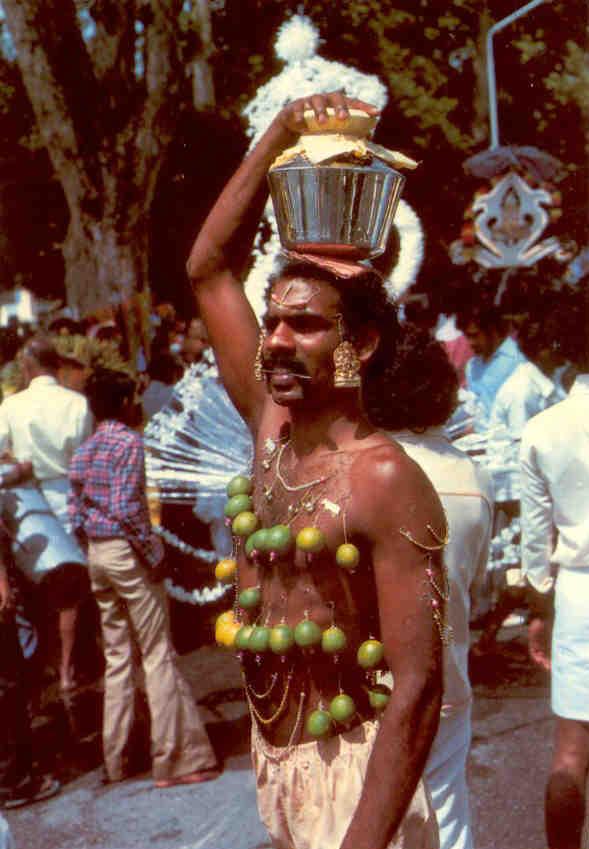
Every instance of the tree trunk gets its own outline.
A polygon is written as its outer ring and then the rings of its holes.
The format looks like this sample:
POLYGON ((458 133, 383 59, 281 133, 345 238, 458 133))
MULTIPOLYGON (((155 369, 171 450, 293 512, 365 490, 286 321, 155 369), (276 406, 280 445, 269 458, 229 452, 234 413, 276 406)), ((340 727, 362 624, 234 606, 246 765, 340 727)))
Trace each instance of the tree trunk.
MULTIPOLYGON (((85 217, 72 217, 63 246, 65 265, 65 285, 68 303, 78 317, 94 314, 108 307, 115 307, 130 300, 135 293, 142 290, 147 279, 148 263, 148 253, 145 245, 146 237, 139 239, 137 229, 132 236, 121 232, 115 221, 85 217)), ((147 226, 142 229, 147 233, 147 226)))
MULTIPOLYGON (((183 42, 179 21, 183 0, 151 0, 145 6, 143 73, 138 73, 135 64, 135 28, 137 8, 136 0, 103 0, 92 7, 97 33, 87 44, 82 36, 74 0, 1 0, 17 52, 17 62, 45 144, 62 187, 70 213, 70 222, 63 249, 66 270, 65 283, 68 303, 80 317, 109 305, 123 304, 148 287, 148 219, 159 174, 175 132, 182 104, 189 104, 193 96, 181 51, 183 42)), ((214 95, 204 67, 209 53, 211 37, 207 3, 202 2, 194 25, 202 27, 201 47, 196 61, 200 66, 199 78, 203 83, 197 108, 211 103, 214 95)))
POLYGON ((215 104, 215 96, 213 78, 209 62, 210 57, 214 49, 212 33, 212 27, 210 9, 208 0, 195 0, 192 9, 192 17, 196 28, 200 36, 200 52, 195 58, 192 65, 193 95, 193 102, 196 108, 212 108, 215 104))

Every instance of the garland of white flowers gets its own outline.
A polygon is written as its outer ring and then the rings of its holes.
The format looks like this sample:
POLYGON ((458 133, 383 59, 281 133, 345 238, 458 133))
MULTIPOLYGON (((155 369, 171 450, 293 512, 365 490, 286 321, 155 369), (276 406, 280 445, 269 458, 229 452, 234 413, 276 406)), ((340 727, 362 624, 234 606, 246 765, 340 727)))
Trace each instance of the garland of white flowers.
MULTIPOLYGON (((200 589, 188 590, 181 586, 174 584, 170 578, 165 578, 164 583, 167 594, 178 601, 200 606, 216 602, 226 594, 231 587, 218 581, 213 586, 200 589)), ((170 531, 160 526, 153 526, 153 531, 167 543, 183 553, 210 564, 216 562, 218 558, 216 552, 206 549, 196 548, 185 542, 170 531)))
POLYGON ((232 588, 231 585, 218 583, 211 587, 204 587, 202 590, 196 589, 189 591, 182 587, 174 584, 168 577, 164 581, 165 588, 168 595, 178 601, 194 605, 202 606, 216 602, 220 599, 232 588))
POLYGON ((218 558, 216 552, 209 549, 196 548, 187 543, 177 536, 174 533, 160 525, 153 526, 153 531, 167 543, 183 553, 210 564, 215 563, 218 558))
MULTIPOLYGON (((283 24, 278 31, 275 47, 276 56, 285 63, 285 69, 259 89, 255 97, 243 111, 249 122, 248 134, 253 138, 249 149, 256 144, 278 112, 291 100, 293 93, 300 97, 323 91, 343 90, 368 103, 375 104, 381 111, 387 103, 387 89, 376 76, 363 73, 337 62, 328 61, 316 54, 321 41, 318 31, 308 17, 296 14, 283 24)), ((424 236, 418 217, 408 203, 400 200, 393 225, 397 230, 399 238, 399 254, 393 271, 385 281, 385 286, 390 299, 396 301, 415 281, 423 259, 424 236)), ((270 238, 264 238, 264 227, 259 228, 254 249, 254 263, 245 284, 245 290, 256 315, 260 318, 265 309, 264 293, 281 249, 273 208, 269 201, 264 216, 271 231, 270 238)))

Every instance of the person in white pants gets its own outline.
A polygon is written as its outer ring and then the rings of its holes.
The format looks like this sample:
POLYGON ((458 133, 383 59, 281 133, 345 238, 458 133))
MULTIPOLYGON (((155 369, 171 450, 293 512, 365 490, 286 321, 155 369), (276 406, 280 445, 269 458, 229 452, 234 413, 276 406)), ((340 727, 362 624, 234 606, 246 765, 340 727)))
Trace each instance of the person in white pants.
POLYGON ((450 588, 448 621, 452 629, 452 638, 444 651, 444 694, 439 727, 427 761, 424 776, 432 798, 440 833, 440 849, 473 849, 473 842, 466 772, 466 765, 471 739, 471 718, 472 696, 468 673, 469 631, 471 597, 482 583, 488 557, 493 511, 493 492, 489 476, 464 453, 451 445, 442 428, 456 405, 458 378, 442 346, 417 329, 409 335, 399 355, 399 375, 410 375, 415 389, 409 403, 402 405, 394 398, 400 424, 405 423, 403 429, 390 434, 422 468, 433 484, 445 510, 449 531, 449 540, 445 550, 445 560, 450 588))
POLYGON ((589 293, 582 290, 571 296, 566 332, 562 334, 563 352, 579 371, 567 398, 531 419, 523 431, 521 449, 522 490, 521 505, 522 541, 522 571, 529 585, 530 615, 528 628, 530 653, 533 660, 551 674, 551 702, 556 721, 554 753, 546 790, 545 807, 546 830, 550 849, 586 849, 589 845, 589 826, 583 831, 583 821, 587 813, 587 784, 589 776, 589 560, 589 338, 586 331, 589 314, 589 293))

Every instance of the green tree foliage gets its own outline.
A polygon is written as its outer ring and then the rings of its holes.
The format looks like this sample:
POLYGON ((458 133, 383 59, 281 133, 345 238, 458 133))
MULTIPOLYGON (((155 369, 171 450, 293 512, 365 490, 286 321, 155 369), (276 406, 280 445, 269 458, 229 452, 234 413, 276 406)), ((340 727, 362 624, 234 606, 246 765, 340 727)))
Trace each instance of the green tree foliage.
MULTIPOLYGON (((484 38, 489 27, 519 7, 513 0, 363 0, 347 0, 337 4, 308 0, 295 6, 315 22, 322 36, 321 55, 378 75, 389 86, 395 110, 405 120, 412 142, 425 150, 435 143, 467 154, 488 142, 484 38)), ((586 10, 583 0, 556 1, 537 7, 494 37, 500 110, 505 124, 503 143, 534 143, 542 146, 543 134, 552 143, 564 109, 587 120, 587 66, 584 54, 586 10)), ((232 110, 251 98, 258 87, 281 69, 273 53, 273 41, 277 28, 294 9, 294 4, 283 0, 244 0, 214 4, 213 27, 216 51, 212 58, 219 102, 232 110)), ((570 139, 562 139, 554 155, 573 159, 579 152, 580 128, 570 139)))
MULTIPOLYGON (((408 180, 407 197, 422 216, 428 237, 427 255, 432 279, 448 273, 447 246, 460 228, 462 213, 476 187, 463 175, 463 160, 488 146, 489 136, 484 42, 487 29, 519 6, 514 0, 344 0, 340 4, 318 0, 223 0, 176 2, 165 0, 59 0, 8 0, 7 7, 36 7, 35 37, 51 53, 75 132, 90 191, 85 196, 84 215, 96 200, 103 203, 105 182, 110 182, 113 231, 150 261, 150 270, 137 260, 124 286, 142 288, 148 278, 166 291, 183 276, 183 260, 190 239, 222 181, 246 146, 240 112, 261 85, 282 69, 273 51, 277 29, 291 13, 304 12, 317 24, 322 40, 320 55, 377 75, 390 87, 389 103, 378 130, 380 142, 398 147, 422 161, 422 167, 408 180), (157 67, 166 71, 165 95, 149 118, 144 108, 157 67), (133 150, 149 150, 149 175, 139 163, 133 150), (200 107, 210 108, 214 83, 214 112, 195 112, 195 90, 200 107), (156 242, 149 238, 156 226, 156 242), (139 175, 146 177, 143 192, 139 175)), ((563 160, 575 176, 563 184, 564 207, 563 226, 585 220, 585 145, 588 105, 585 42, 586 9, 583 0, 557 0, 543 4, 495 37, 495 48, 501 144, 536 145, 563 160)), ((8 58, 0 66, 0 140, 10 139, 9 150, 47 144, 24 92, 16 64, 8 58)), ((44 241, 45 261, 61 238, 72 208, 54 161, 53 201, 43 206, 54 233, 44 241)), ((37 161, 50 171, 45 155, 37 154, 37 161)), ((115 254, 108 274, 114 275, 118 260, 115 254)))
MULTIPOLYGON (((377 75, 389 87, 389 102, 377 131, 377 141, 402 149, 422 162, 421 167, 408 178, 405 195, 421 216, 427 236, 426 261, 421 277, 430 288, 440 287, 450 276, 462 273, 450 265, 446 250, 461 229, 463 213, 480 181, 465 177, 463 163, 468 157, 490 146, 485 41, 489 28, 522 5, 512 0, 346 0, 340 3, 309 0, 296 4, 275 0, 242 0, 215 4, 212 24, 217 53, 212 57, 218 101, 227 110, 238 108, 254 96, 256 89, 282 69, 273 52, 276 30, 294 10, 308 15, 318 27, 322 40, 320 55, 377 75)), ((556 1, 539 6, 495 36, 494 45, 501 144, 533 145, 562 160, 572 175, 561 185, 565 212, 561 220, 561 231, 582 243, 586 238, 586 186, 587 66, 584 52, 586 13, 584 0, 556 1)))

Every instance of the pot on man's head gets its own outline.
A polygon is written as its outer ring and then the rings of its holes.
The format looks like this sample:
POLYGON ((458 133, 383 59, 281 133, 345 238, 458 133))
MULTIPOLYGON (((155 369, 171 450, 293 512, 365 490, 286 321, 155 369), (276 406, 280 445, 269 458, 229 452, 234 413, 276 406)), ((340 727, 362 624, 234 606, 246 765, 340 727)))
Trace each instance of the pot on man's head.
POLYGON ((312 110, 304 114, 307 128, 296 145, 279 156, 272 165, 268 177, 280 240, 285 249, 302 253, 317 253, 354 261, 373 258, 382 254, 386 248, 395 213, 405 180, 397 167, 415 168, 418 164, 402 154, 384 148, 369 141, 377 120, 360 110, 351 109, 348 119, 336 118, 334 110, 328 109, 327 120, 319 124, 312 110))

